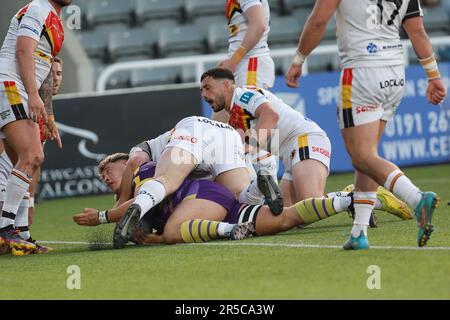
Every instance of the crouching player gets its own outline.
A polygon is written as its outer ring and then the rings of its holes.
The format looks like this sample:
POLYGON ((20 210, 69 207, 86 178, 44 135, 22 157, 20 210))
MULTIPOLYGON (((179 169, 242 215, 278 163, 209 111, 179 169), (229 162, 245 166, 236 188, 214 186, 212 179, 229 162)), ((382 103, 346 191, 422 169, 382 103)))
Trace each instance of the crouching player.
MULTIPOLYGON (((133 228, 132 240, 137 243, 178 243, 201 242, 222 238, 239 240, 252 235, 268 235, 288 230, 296 226, 309 224, 352 209, 353 204, 352 197, 318 198, 305 199, 290 207, 284 209, 280 215, 274 217, 268 206, 258 205, 246 205, 238 202, 230 191, 218 183, 206 180, 194 180, 186 179, 178 190, 171 196, 145 214, 140 223, 140 228, 133 228)), ((99 174, 116 195, 120 190, 122 177, 128 158, 127 154, 114 154, 104 159, 99 166, 99 174)), ((132 198, 116 208, 104 211, 99 211, 92 208, 85 208, 84 212, 74 216, 74 221, 80 225, 91 226, 119 221, 133 201, 132 198)), ((156 165, 152 162, 148 162, 139 168, 131 182, 134 193, 138 192, 141 185, 153 178, 156 165)))

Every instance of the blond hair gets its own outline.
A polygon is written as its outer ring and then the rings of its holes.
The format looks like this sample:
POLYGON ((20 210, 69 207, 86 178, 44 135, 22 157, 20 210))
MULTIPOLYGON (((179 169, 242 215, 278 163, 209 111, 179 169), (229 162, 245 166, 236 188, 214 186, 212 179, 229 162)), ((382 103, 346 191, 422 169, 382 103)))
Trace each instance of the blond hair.
POLYGON ((127 161, 129 159, 129 155, 126 153, 116 153, 108 156, 101 160, 98 166, 98 173, 100 176, 101 177, 106 167, 109 163, 114 163, 118 161, 123 160, 127 161))

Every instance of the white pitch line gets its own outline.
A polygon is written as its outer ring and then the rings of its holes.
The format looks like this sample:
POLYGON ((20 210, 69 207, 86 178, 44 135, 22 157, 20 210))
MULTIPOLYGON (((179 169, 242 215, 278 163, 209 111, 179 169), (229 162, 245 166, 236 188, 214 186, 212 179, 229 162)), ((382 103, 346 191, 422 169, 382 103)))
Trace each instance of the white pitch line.
MULTIPOLYGON (((244 246, 267 247, 296 248, 328 249, 342 249, 342 246, 336 245, 317 245, 313 244, 293 243, 280 243, 248 242, 244 242, 230 241, 228 242, 212 242, 204 243, 186 244, 184 245, 196 246, 200 245, 219 246, 244 246)), ((384 250, 402 250, 425 251, 450 251, 450 247, 426 247, 396 246, 370 246, 371 249, 384 250)), ((92 244, 88 242, 66 241, 39 241, 39 243, 46 244, 81 245, 89 245, 92 244)), ((112 243, 95 243, 95 245, 112 245, 112 243)))

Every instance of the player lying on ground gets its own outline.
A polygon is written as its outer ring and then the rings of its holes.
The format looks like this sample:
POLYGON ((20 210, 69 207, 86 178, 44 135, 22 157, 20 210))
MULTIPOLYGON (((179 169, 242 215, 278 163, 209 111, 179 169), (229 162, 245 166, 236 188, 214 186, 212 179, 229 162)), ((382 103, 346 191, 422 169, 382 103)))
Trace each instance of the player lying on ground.
MULTIPOLYGON (((135 224, 133 220, 140 220, 143 215, 177 190, 190 174, 201 175, 207 175, 230 190, 241 203, 250 204, 263 204, 264 198, 271 208, 277 208, 278 213, 282 198, 278 186, 271 176, 259 174, 257 181, 251 181, 244 155, 244 149, 238 132, 228 125, 202 117, 193 116, 183 119, 177 123, 174 129, 152 140, 145 142, 143 147, 132 150, 132 154, 138 152, 143 159, 157 161, 155 176, 152 180, 146 181, 142 186, 132 205, 117 226, 113 241, 116 247, 123 247, 130 239, 132 231, 129 227, 135 224)), ((129 191, 129 185, 123 188, 128 191, 128 195, 124 198, 126 192, 120 192, 118 206, 125 199, 129 199, 132 195, 129 191)))
MULTIPOLYGON (((252 234, 259 235, 267 235, 279 233, 300 225, 307 225, 345 211, 352 209, 352 196, 329 198, 314 198, 303 200, 293 206, 284 209, 280 215, 274 217, 267 206, 255 205, 245 205, 237 202, 231 193, 220 184, 206 180, 192 180, 186 179, 172 197, 166 199, 159 205, 146 214, 141 221, 142 230, 133 230, 132 240, 137 243, 166 243, 199 242, 221 238, 241 239, 252 234), (157 230, 156 234, 150 234, 152 229, 157 230)), ((128 158, 127 154, 114 154, 104 159, 99 166, 99 174, 117 196, 122 182, 122 178, 128 158)), ((89 226, 95 226, 104 223, 113 223, 119 221, 133 200, 129 200, 120 206, 106 211, 101 211, 91 208, 86 208, 83 213, 74 215, 74 221, 80 225, 89 226)), ((155 170, 155 163, 149 162, 140 167, 133 180, 129 182, 134 193, 138 194, 140 186, 153 177, 155 170)))

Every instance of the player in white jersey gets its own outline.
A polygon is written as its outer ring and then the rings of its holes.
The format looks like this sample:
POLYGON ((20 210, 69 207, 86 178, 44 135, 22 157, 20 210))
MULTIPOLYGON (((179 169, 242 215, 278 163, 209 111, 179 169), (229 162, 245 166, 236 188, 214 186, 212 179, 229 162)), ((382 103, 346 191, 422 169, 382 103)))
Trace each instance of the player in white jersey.
POLYGON ((0 217, 0 241, 18 248, 34 249, 36 245, 21 241, 20 236, 15 232, 14 221, 20 202, 28 191, 30 179, 44 157, 39 137, 39 130, 37 124, 41 115, 44 119, 47 123, 47 116, 43 102, 39 95, 38 90, 49 74, 53 59, 61 49, 64 37, 63 27, 59 17, 62 7, 70 4, 72 0, 34 0, 22 9, 13 17, 6 37, 0 50, 0 123, 1 135, 4 139, 6 150, 13 150, 9 158, 17 157, 17 161, 6 186, 2 217, 0 217))
POLYGON ((446 95, 446 88, 441 79, 437 63, 428 37, 423 25, 423 14, 419 0, 385 0, 376 2, 371 0, 317 0, 314 8, 301 34, 297 53, 286 76, 287 85, 297 87, 302 65, 305 59, 319 43, 324 33, 327 22, 334 12, 336 16, 338 44, 342 70, 339 107, 339 122, 343 138, 355 169, 355 207, 356 215, 350 239, 344 244, 344 249, 368 249, 367 228, 369 217, 374 205, 375 191, 378 185, 382 185, 402 199, 413 209, 418 222, 418 246, 425 246, 433 229, 431 222, 433 212, 440 200, 434 192, 423 192, 408 179, 395 164, 379 157, 377 147, 387 121, 392 119, 403 95, 404 72, 403 49, 400 41, 399 30, 402 25, 410 39, 428 78, 427 97, 429 102, 436 105, 442 103, 446 95))
MULTIPOLYGON (((227 0, 225 12, 228 23, 229 37, 229 57, 218 65, 230 69, 234 73, 235 79, 238 86, 253 86, 261 88, 268 89, 273 86, 275 78, 275 69, 267 41, 270 28, 270 12, 268 0, 227 0)), ((228 116, 225 112, 213 113, 213 119, 219 121, 228 122, 228 116)))
POLYGON ((314 122, 306 118, 301 114, 293 109, 267 90, 248 87, 240 88, 235 85, 233 75, 229 70, 222 68, 214 68, 205 72, 201 78, 201 95, 211 106, 215 111, 226 110, 230 115, 229 124, 246 136, 247 145, 258 148, 268 149, 276 154, 278 153, 285 167, 285 172, 280 187, 293 190, 292 201, 288 200, 287 206, 294 202, 311 197, 319 197, 324 195, 326 181, 329 171, 331 152, 331 145, 326 133, 314 122))
MULTIPOLYGON (((135 224, 152 208, 176 191, 191 173, 200 176, 210 175, 212 179, 228 188, 242 204, 262 204, 267 193, 270 198, 270 193, 261 192, 255 181, 251 182, 244 156, 244 149, 238 132, 229 125, 202 117, 192 116, 179 121, 173 130, 142 144, 131 150, 130 154, 139 153, 141 160, 147 161, 152 160, 157 162, 155 174, 153 179, 144 183, 133 203, 122 218, 115 231, 113 240, 115 248, 122 248, 130 239, 135 224)), ((131 190, 126 193, 122 187, 117 206, 125 202, 127 196, 131 195, 131 190)))

